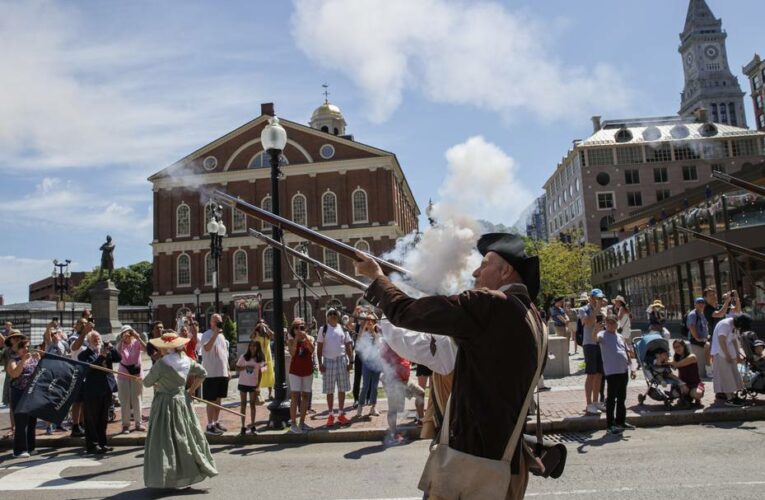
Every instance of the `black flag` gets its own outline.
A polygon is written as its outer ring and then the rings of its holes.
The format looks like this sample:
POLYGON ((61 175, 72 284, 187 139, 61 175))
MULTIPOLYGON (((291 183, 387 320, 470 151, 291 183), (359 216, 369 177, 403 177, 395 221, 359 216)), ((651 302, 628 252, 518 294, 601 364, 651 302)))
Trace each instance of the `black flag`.
POLYGON ((71 406, 79 393, 82 382, 89 369, 88 364, 46 353, 39 362, 32 376, 29 386, 25 389, 22 397, 14 412, 19 413, 25 413, 49 422, 60 424, 65 418, 71 406))

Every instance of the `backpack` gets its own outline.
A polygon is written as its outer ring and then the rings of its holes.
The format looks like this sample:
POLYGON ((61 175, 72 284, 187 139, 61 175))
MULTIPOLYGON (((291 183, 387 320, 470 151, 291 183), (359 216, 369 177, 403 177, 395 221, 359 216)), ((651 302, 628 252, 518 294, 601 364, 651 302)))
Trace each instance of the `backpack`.
MULTIPOLYGON (((693 340, 691 332, 687 325, 688 315, 696 309, 692 309, 685 313, 682 318, 681 331, 681 336, 685 339, 689 340, 693 340)), ((698 330, 700 319, 698 313, 696 313, 696 326, 698 330)))
POLYGON ((582 346, 583 344, 584 332, 584 327, 582 322, 581 319, 577 319, 576 336, 576 342, 578 346, 582 346))

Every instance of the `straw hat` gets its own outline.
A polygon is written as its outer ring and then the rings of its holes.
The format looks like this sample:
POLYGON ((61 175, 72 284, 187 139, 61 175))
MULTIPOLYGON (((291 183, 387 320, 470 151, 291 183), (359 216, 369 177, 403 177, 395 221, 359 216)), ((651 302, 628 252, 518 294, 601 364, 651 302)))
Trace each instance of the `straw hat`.
POLYGON ((624 297, 620 295, 617 295, 613 300, 612 302, 615 304, 616 302, 620 302, 626 306, 627 304, 627 303, 624 297))
POLYGON ((657 299, 651 304, 651 307, 655 307, 664 308, 664 306, 661 300, 657 299))
POLYGON ((151 339, 149 342, 155 347, 162 349, 174 349, 182 346, 189 342, 192 339, 188 338, 180 337, 174 330, 164 330, 162 337, 151 339))
POLYGON ((27 338, 26 336, 22 334, 19 330, 15 329, 13 329, 10 334, 5 339, 5 346, 10 348, 11 344, 11 339, 14 338, 18 338, 21 340, 26 340, 27 338))

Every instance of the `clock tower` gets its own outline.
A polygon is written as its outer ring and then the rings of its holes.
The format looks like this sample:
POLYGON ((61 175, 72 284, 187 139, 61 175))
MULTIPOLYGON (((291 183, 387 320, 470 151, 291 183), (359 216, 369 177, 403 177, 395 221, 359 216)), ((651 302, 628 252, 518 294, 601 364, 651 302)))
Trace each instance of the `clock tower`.
POLYGON ((738 80, 732 73, 729 66, 726 47, 727 34, 722 29, 722 21, 714 16, 705 0, 690 0, 685 26, 680 36, 681 43, 679 50, 682 57, 685 80, 685 86, 682 94, 680 116, 690 116, 701 108, 706 109, 710 121, 746 128, 746 116, 743 102, 744 94, 741 89, 738 80))

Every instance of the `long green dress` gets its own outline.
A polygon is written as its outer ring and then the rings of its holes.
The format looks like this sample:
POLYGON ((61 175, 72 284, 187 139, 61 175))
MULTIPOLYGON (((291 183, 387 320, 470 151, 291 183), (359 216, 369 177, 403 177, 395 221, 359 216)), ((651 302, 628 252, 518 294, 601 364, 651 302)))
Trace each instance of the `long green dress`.
POLYGON ((218 474, 207 440, 201 430, 198 419, 191 405, 191 400, 185 388, 187 376, 206 377, 206 372, 203 367, 183 354, 173 353, 167 355, 153 366, 142 382, 147 387, 155 386, 144 455, 144 481, 147 488, 183 488, 218 474), (184 373, 188 369, 188 376, 184 373))

